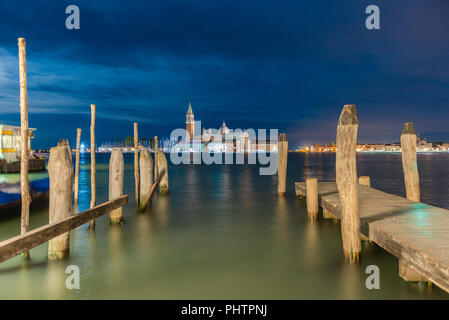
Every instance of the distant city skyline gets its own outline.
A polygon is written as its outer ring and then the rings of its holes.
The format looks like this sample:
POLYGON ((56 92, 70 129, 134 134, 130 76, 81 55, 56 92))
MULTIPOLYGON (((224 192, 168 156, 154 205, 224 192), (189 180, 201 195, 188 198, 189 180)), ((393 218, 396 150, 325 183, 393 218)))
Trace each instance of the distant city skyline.
POLYGON ((144 136, 169 136, 172 128, 184 128, 185 110, 189 101, 207 126, 220 125, 223 118, 232 128, 278 129, 286 134, 291 145, 326 143, 335 140, 337 120, 344 104, 357 104, 360 122, 358 141, 383 143, 398 141, 404 122, 413 122, 417 131, 432 141, 449 141, 448 111, 449 107, 449 44, 447 40, 449 1, 400 0, 380 3, 381 30, 366 30, 365 23, 367 1, 323 1, 305 3, 287 0, 280 4, 273 0, 255 3, 194 1, 173 3, 140 1, 136 2, 100 1, 79 3, 81 21, 80 30, 68 30, 65 25, 67 1, 41 1, 1 2, 0 7, 0 123, 19 125, 19 98, 17 37, 25 37, 27 42, 29 126, 37 129, 33 147, 47 148, 55 145, 62 138, 67 138, 72 146, 75 142, 76 128, 83 128, 82 141, 88 142, 91 102, 97 105, 96 141, 108 141, 132 135, 132 122, 139 121, 139 132, 144 136))

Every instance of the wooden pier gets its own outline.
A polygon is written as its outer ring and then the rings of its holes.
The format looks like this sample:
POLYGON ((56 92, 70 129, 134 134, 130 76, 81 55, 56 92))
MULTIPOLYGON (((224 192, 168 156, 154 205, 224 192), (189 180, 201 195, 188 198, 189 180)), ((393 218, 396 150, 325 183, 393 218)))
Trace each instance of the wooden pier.
MULTIPOLYGON (((408 281, 430 281, 449 293, 449 210, 444 209, 418 202, 414 202, 405 198, 380 191, 364 185, 358 185, 358 198, 361 236, 369 239, 399 259, 400 276, 408 281)), ((319 204, 323 209, 323 216, 341 218, 341 207, 338 190, 335 182, 318 182, 319 204)), ((302 182, 295 182, 296 196, 306 197, 306 184, 302 182)))

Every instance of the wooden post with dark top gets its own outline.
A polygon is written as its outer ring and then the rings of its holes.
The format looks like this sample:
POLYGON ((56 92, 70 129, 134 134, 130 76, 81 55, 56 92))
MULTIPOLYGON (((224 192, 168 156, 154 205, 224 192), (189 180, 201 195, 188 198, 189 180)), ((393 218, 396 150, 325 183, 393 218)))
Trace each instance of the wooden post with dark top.
POLYGON ((281 133, 279 136, 278 141, 278 195, 285 195, 286 189, 286 178, 287 168, 288 146, 288 142, 285 133, 281 133))
POLYGON ((355 105, 345 105, 340 116, 337 129, 336 148, 336 179, 342 210, 341 228, 343 244, 343 249, 345 258, 352 262, 358 261, 361 250, 361 242, 359 234, 360 230, 360 223, 358 211, 358 190, 356 160, 356 149, 358 125, 358 117, 355 105))
POLYGON ((359 183, 360 185, 364 185, 370 187, 371 187, 370 182, 370 177, 368 176, 360 176, 359 179, 359 183))
POLYGON ((318 200, 318 182, 316 178, 307 178, 306 181, 306 190, 307 194, 306 199, 308 215, 309 219, 313 220, 317 220, 318 218, 319 207, 318 200))
POLYGON ((79 184, 79 173, 80 167, 79 169, 80 157, 80 148, 81 132, 81 128, 77 128, 76 150, 75 168, 74 187, 74 211, 78 213, 78 204, 79 184))
MULTIPOLYGON (((20 170, 21 192, 21 234, 27 233, 29 229, 29 211, 31 200, 29 189, 29 181, 28 177, 29 159, 28 141, 29 137, 28 120, 27 84, 26 65, 26 42, 24 38, 18 38, 19 58, 19 67, 20 89, 20 106, 21 128, 21 161, 20 170)), ((26 250, 23 254, 25 258, 29 258, 29 252, 26 250)))
MULTIPOLYGON (((48 167, 48 171, 50 187, 49 194, 49 223, 52 224, 71 216, 72 208, 73 176, 73 168, 72 159, 69 146, 67 140, 61 140, 56 147, 51 148, 50 153, 48 167)), ((51 259, 61 259, 69 255, 70 243, 70 232, 66 232, 50 240, 48 248, 48 257, 51 259)))
MULTIPOLYGON (((96 110, 96 106, 93 104, 91 104, 91 124, 90 128, 91 152, 91 195, 90 208, 91 208, 95 207, 96 203, 96 173, 95 150, 95 124, 96 110)), ((95 229, 95 220, 91 220, 90 223, 90 229, 95 229)))
POLYGON ((148 149, 143 149, 141 153, 139 162, 140 168, 141 177, 140 184, 140 192, 141 200, 139 206, 139 210, 144 210, 151 201, 151 198, 149 198, 149 194, 151 190, 153 183, 153 161, 148 149), (145 199, 149 199, 149 203, 145 203, 145 199))
MULTIPOLYGON (((113 200, 119 198, 123 195, 124 179, 124 161, 122 151, 119 149, 112 149, 109 165, 109 200, 113 200)), ((109 213, 110 223, 121 223, 123 218, 123 207, 118 208, 113 210, 109 213)))
POLYGON ((419 176, 417 164, 417 160, 416 149, 417 141, 416 134, 414 128, 413 123, 408 122, 404 125, 400 140, 401 141, 402 157, 402 163, 403 169, 406 194, 407 199, 412 200, 410 201, 420 202, 420 195, 419 176))
POLYGON ((136 204, 139 205, 140 199, 140 192, 139 187, 140 189, 140 184, 139 179, 140 181, 139 170, 139 152, 138 131, 138 123, 134 121, 134 166, 135 186, 135 196, 136 204))
POLYGON ((157 155, 158 169, 158 173, 157 177, 163 171, 167 172, 163 175, 163 176, 159 186, 160 192, 160 194, 164 195, 169 193, 168 169, 167 161, 165 155, 163 151, 158 151, 157 155))

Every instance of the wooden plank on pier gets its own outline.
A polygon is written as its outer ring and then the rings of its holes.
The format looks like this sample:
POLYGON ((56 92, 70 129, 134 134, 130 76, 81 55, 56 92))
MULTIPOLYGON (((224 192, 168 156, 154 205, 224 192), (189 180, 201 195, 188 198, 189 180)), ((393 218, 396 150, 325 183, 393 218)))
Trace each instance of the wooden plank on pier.
MULTIPOLYGON (((418 202, 414 202, 402 197, 383 192, 363 185, 358 186, 359 213, 362 233, 370 239, 402 261, 410 266, 425 278, 431 281, 444 290, 449 292, 449 210, 432 206, 418 202)), ((319 205, 337 217, 341 218, 341 207, 335 182, 319 182, 319 205)), ((296 182, 295 187, 297 196, 306 196, 305 182, 296 182)))
POLYGON ((29 250, 44 243, 53 238, 78 227, 109 212, 114 209, 125 206, 128 200, 128 194, 89 209, 81 213, 73 215, 57 222, 45 225, 21 235, 11 238, 0 243, 0 263, 19 254, 24 251, 29 250))

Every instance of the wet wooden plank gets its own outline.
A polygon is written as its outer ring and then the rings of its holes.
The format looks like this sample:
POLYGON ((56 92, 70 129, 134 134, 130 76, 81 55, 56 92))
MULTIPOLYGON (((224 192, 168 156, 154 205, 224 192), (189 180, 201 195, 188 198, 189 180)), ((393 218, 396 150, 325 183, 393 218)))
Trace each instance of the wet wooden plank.
POLYGON ((119 207, 125 206, 128 200, 128 194, 89 209, 81 213, 73 215, 57 222, 45 225, 28 232, 22 235, 17 236, 4 241, 0 242, 0 263, 17 255, 23 252, 31 249, 57 236, 74 229, 84 224, 93 219, 95 219, 108 212, 119 207))
MULTIPOLYGON (((361 232, 370 239, 402 261, 408 264, 420 274, 449 293, 449 210, 413 201, 359 184, 359 213, 361 225, 361 232)), ((319 182, 319 200, 320 206, 328 210, 337 217, 341 217, 341 207, 335 182, 319 182)), ((306 196, 305 183, 297 182, 295 186, 297 196, 306 196)))

